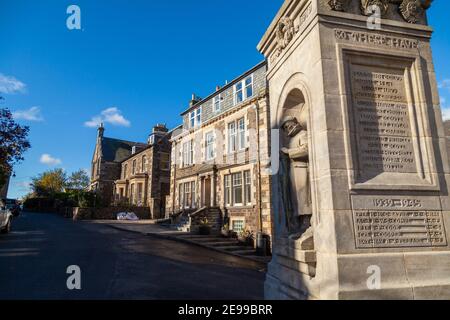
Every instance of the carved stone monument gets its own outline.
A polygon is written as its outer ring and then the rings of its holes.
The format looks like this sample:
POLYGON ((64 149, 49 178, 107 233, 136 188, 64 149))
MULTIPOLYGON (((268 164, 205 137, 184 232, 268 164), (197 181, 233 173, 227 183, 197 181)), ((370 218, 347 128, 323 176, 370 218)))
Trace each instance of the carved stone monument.
POLYGON ((269 84, 272 128, 280 130, 279 139, 280 150, 272 150, 272 158, 279 155, 280 170, 272 179, 272 199, 274 228, 273 259, 269 266, 266 284, 266 297, 272 299, 450 299, 450 248, 449 244, 450 216, 450 169, 430 45, 431 31, 425 14, 432 1, 420 0, 286 0, 258 47, 269 62, 267 79, 269 84), (373 20, 373 12, 379 13, 381 19, 373 20))

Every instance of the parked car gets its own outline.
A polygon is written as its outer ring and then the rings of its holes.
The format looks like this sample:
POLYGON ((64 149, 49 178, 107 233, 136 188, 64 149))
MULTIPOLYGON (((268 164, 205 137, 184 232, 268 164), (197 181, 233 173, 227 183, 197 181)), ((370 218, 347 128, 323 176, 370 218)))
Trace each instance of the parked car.
POLYGON ((5 200, 6 206, 6 208, 12 213, 14 217, 18 217, 19 216, 21 212, 21 208, 17 200, 13 199, 7 199, 5 200))
POLYGON ((11 224, 13 217, 11 211, 7 209, 6 205, 0 199, 0 233, 9 233, 11 229, 11 224))

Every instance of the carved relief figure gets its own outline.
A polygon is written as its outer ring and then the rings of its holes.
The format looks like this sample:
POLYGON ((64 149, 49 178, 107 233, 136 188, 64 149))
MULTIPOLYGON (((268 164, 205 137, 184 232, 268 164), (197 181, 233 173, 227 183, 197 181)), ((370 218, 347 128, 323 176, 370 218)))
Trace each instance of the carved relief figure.
POLYGON ((281 19, 279 23, 278 23, 276 35, 277 35, 277 43, 278 51, 281 51, 280 52, 285 49, 293 38, 295 33, 293 21, 290 18, 286 17, 282 19, 281 19))
POLYGON ((302 237, 311 227, 311 218, 312 214, 310 184, 309 171, 309 156, 306 108, 303 108, 302 113, 299 117, 300 120, 294 117, 290 117, 283 119, 282 128, 285 140, 284 146, 281 150, 281 167, 280 178, 282 193, 282 198, 286 215, 286 221, 289 234, 291 238, 298 239, 302 237))
POLYGON ((399 9, 402 16, 407 22, 411 23, 415 23, 419 22, 424 13, 425 9, 429 8, 430 4, 431 6, 431 1, 415 0, 403 0, 401 4, 400 5, 399 9))
POLYGON ((361 0, 361 9, 363 14, 366 15, 371 15, 372 13, 371 6, 378 6, 380 9, 381 16, 387 15, 386 14, 389 8, 389 4, 391 2, 388 0, 361 0))
POLYGON ((348 0, 331 0, 328 2, 330 7, 333 11, 339 11, 343 12, 346 11, 348 4, 348 0))
MULTIPOLYGON (((374 5, 379 7, 381 11, 381 15, 384 16, 388 12, 390 4, 399 5, 399 11, 401 15, 407 22, 412 23, 418 23, 426 10, 430 7, 433 0, 361 0, 361 10, 364 15, 368 15, 372 14, 370 7, 374 5)), ((334 2, 330 0, 330 7, 332 2, 334 2)))
POLYGON ((295 28, 293 20, 287 17, 280 20, 277 26, 276 34, 277 48, 271 59, 273 60, 279 57, 285 48, 289 45, 298 29, 295 28))

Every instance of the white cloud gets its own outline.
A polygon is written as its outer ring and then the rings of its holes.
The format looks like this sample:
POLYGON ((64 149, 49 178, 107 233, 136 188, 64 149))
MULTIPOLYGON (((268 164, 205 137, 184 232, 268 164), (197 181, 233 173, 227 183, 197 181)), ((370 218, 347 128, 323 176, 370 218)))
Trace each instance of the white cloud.
POLYGON ((450 90, 450 79, 445 79, 439 83, 438 86, 439 89, 446 89, 450 90))
POLYGON ((24 110, 20 110, 13 112, 13 115, 14 119, 18 120, 37 121, 43 121, 44 119, 41 113, 40 107, 33 107, 29 108, 31 109, 24 110))
POLYGON ((43 154, 40 159, 40 162, 43 164, 51 166, 56 166, 61 164, 62 162, 60 159, 52 157, 51 155, 47 154, 43 154))
POLYGON ((445 97, 441 96, 440 97, 440 102, 443 118, 444 121, 446 121, 450 120, 450 106, 448 106, 446 105, 446 101, 445 97))
POLYGON ((85 122, 85 126, 90 127, 96 127, 100 126, 101 123, 108 123, 117 126, 129 127, 131 123, 123 116, 121 111, 117 108, 113 107, 103 110, 100 115, 94 117, 89 121, 85 122))
POLYGON ((5 94, 12 94, 25 91, 26 85, 22 82, 13 77, 4 75, 5 74, 0 73, 0 93, 5 94))
POLYGON ((446 121, 450 120, 450 108, 443 108, 442 110, 443 120, 446 121))

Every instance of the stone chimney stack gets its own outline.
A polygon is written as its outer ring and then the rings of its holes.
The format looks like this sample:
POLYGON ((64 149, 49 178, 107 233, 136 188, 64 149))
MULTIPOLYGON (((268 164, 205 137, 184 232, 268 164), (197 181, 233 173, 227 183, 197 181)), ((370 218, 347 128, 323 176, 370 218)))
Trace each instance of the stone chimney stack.
POLYGON ((194 93, 193 92, 192 97, 190 103, 190 107, 194 106, 196 104, 202 100, 203 99, 199 97, 194 93))
POLYGON ((167 133, 169 131, 166 126, 166 124, 156 124, 153 128, 153 133, 167 133))
POLYGON ((98 137, 99 139, 103 138, 105 129, 104 126, 104 125, 105 124, 101 123, 98 129, 98 137))

